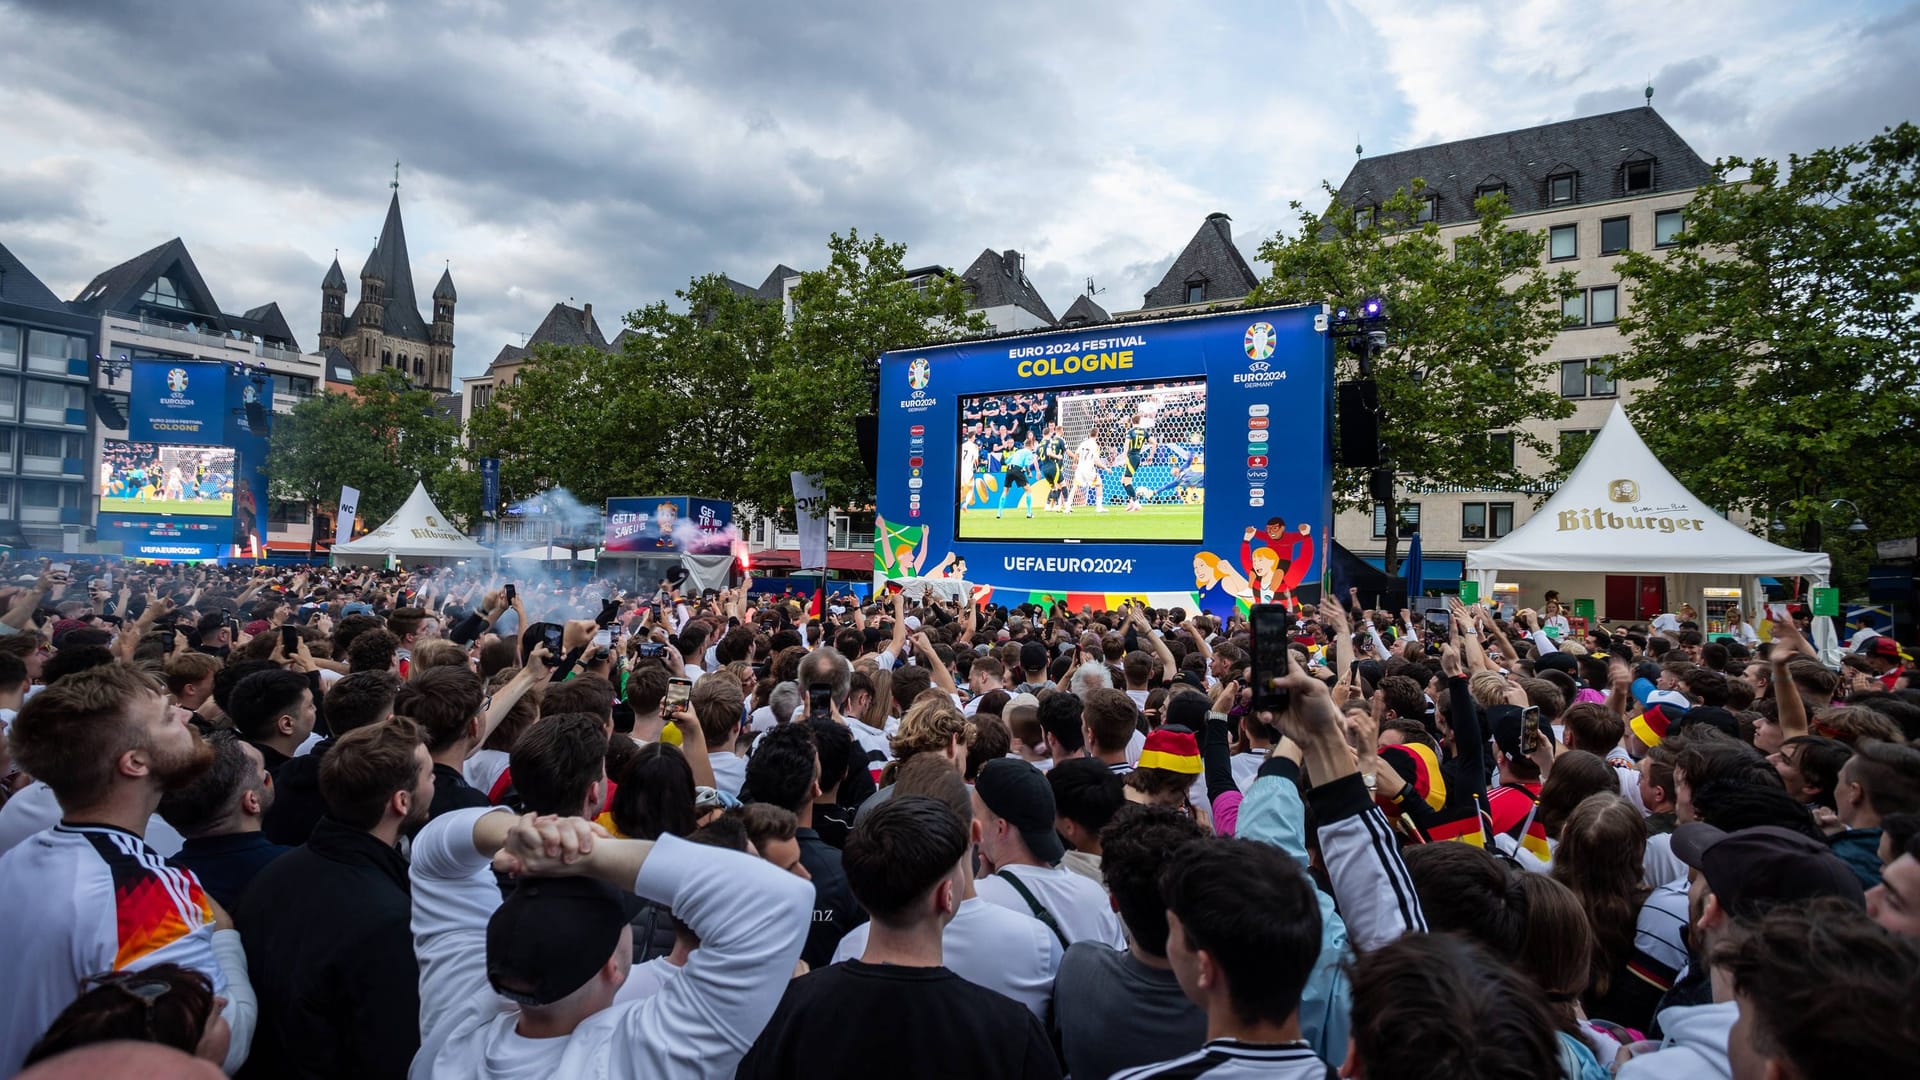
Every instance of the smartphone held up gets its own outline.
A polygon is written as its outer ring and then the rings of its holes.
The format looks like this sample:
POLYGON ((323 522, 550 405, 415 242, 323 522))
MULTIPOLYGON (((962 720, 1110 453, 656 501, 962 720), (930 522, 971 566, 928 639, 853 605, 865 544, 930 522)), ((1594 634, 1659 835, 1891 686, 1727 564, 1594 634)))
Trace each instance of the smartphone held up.
POLYGON ((1286 606, 1278 604, 1258 604, 1250 608, 1252 709, 1278 712, 1288 708, 1289 696, 1283 681, 1287 675, 1290 645, 1291 615, 1286 606))

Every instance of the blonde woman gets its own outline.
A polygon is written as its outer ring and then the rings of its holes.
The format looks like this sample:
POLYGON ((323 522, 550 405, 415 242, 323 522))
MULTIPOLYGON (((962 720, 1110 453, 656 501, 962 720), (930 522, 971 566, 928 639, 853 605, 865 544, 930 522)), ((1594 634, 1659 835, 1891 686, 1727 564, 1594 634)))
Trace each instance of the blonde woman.
POLYGON ((1234 598, 1251 603, 1255 600, 1253 588, 1234 566, 1212 553, 1203 551, 1194 555, 1194 569, 1196 589, 1204 593, 1217 585, 1234 598))
POLYGON ((912 703, 889 740, 894 759, 888 763, 881 777, 882 787, 890 785, 899 765, 921 753, 935 753, 948 760, 959 771, 964 771, 967 749, 972 739, 972 726, 948 694, 931 688, 912 703))

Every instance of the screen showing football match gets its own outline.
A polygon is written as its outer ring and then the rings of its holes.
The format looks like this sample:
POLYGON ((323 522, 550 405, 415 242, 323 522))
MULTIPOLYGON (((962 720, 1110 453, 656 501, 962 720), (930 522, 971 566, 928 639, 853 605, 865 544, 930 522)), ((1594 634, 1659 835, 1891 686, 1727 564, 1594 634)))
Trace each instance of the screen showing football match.
POLYGON ((1194 543, 1203 538, 1206 388, 1204 379, 1180 380, 961 397, 957 537, 963 540, 1061 540, 1194 543))
POLYGON ((236 454, 232 447, 161 444, 110 439, 105 442, 101 473, 100 509, 104 512, 226 517, 233 515, 236 454))

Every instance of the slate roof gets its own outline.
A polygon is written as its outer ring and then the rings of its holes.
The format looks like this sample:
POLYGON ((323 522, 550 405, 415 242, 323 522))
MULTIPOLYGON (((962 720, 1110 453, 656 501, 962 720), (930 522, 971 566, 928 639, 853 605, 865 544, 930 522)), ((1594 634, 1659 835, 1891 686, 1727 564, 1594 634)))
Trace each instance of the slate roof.
POLYGON ((0 301, 55 311, 66 311, 66 305, 15 256, 0 243, 0 301))
POLYGON ((357 374, 352 360, 336 346, 329 346, 324 355, 325 380, 328 382, 352 384, 357 374))
POLYGON ((378 241, 361 273, 362 278, 377 277, 382 281, 383 332, 388 335, 422 343, 429 342, 428 327, 419 313, 396 189, 392 197, 378 241))
POLYGON ((179 313, 177 317, 205 325, 222 334, 229 329, 228 323, 201 276, 182 240, 177 237, 96 275, 71 303, 72 309, 96 316, 111 312, 133 312, 147 289, 163 274, 172 274, 197 311, 179 313))
POLYGON ((232 329, 244 330, 271 343, 279 344, 296 351, 300 351, 296 340, 277 303, 269 303, 247 310, 241 317, 227 316, 232 329))
POLYGON ((1338 202, 1349 207, 1382 202, 1417 176, 1426 182, 1426 192, 1436 196, 1435 219, 1443 225, 1473 219, 1476 190, 1485 184, 1504 184, 1514 212, 1525 213, 1551 209, 1548 177, 1571 172, 1577 177, 1572 205, 1625 197, 1625 162, 1652 160, 1654 191, 1686 190, 1714 182, 1712 168, 1649 106, 1624 110, 1360 159, 1339 188, 1338 202))
POLYGON ((529 338, 524 346, 504 345, 489 365, 489 370, 498 365, 515 363, 529 355, 534 347, 542 344, 565 345, 587 345, 606 351, 614 351, 616 347, 607 341, 590 311, 590 306, 577 308, 561 303, 556 303, 529 338))
POLYGON ((784 290, 784 282, 787 278, 800 276, 800 272, 782 263, 776 265, 763 282, 755 292, 764 299, 781 300, 784 290))
POLYGON ((1088 295, 1079 295, 1058 322, 1061 327, 1076 327, 1103 324, 1111 321, 1111 315, 1088 295))
POLYGON ((322 289, 335 289, 346 290, 347 284, 336 255, 323 279, 322 289))
POLYGON ((1157 285, 1146 292, 1142 305, 1143 309, 1181 306, 1187 304, 1188 284, 1199 281, 1206 282, 1205 300, 1209 302, 1238 298, 1252 291, 1259 280, 1231 240, 1231 220, 1226 214, 1217 212, 1209 215, 1157 285))
POLYGON ((989 249, 983 251, 961 276, 972 292, 971 306, 979 309, 1016 305, 1052 325, 1055 321, 1052 312, 1024 272, 1020 253, 1014 249, 999 253, 989 249))
POLYGON ((433 299, 438 300, 443 299, 457 303, 457 294, 450 275, 450 267, 442 272, 443 273, 432 294, 433 299))

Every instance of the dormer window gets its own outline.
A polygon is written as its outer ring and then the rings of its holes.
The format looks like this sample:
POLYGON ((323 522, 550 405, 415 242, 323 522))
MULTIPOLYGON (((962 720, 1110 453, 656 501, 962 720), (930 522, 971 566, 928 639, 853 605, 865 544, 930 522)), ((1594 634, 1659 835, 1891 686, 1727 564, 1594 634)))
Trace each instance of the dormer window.
POLYGON ((1623 187, 1626 194, 1637 194, 1651 192, 1654 188, 1654 162, 1650 160, 1628 162, 1623 167, 1623 187))
POLYGON ((1434 221, 1437 215, 1437 196, 1425 196, 1419 200, 1416 221, 1422 223, 1434 221))
POLYGON ((1573 203, 1576 193, 1576 177, 1572 174, 1558 174, 1548 178, 1549 203, 1554 204, 1573 203))
POLYGON ((1491 180, 1478 185, 1475 190, 1475 200, 1505 194, 1506 186, 1504 182, 1496 180, 1491 180))
POLYGON ((1354 211, 1354 226, 1356 230, 1364 230, 1372 227, 1374 223, 1374 207, 1368 205, 1357 207, 1354 211))
POLYGON ((1202 280, 1189 281, 1186 286, 1186 303, 1193 304, 1205 302, 1207 281, 1202 280))

